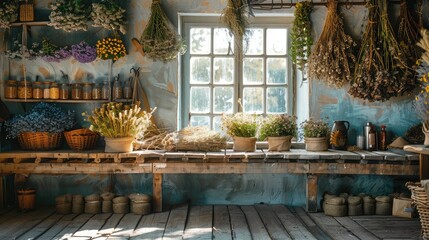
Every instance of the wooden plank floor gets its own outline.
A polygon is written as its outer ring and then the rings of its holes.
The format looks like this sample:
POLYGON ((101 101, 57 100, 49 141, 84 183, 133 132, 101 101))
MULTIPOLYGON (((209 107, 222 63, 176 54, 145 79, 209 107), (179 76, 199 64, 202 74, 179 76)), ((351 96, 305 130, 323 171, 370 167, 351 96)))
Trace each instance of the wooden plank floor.
POLYGON ((387 216, 369 216, 329 217, 321 213, 307 213, 300 207, 287 207, 282 205, 214 206, 190 206, 184 205, 165 212, 146 215, 124 214, 79 214, 59 215, 51 208, 42 208, 32 211, 22 212, 12 209, 0 211, 0 239, 68 239, 72 240, 95 239, 169 239, 256 239, 328 239, 361 239, 368 240, 383 239, 387 240, 394 239, 421 239, 421 229, 419 219, 410 219, 387 216))

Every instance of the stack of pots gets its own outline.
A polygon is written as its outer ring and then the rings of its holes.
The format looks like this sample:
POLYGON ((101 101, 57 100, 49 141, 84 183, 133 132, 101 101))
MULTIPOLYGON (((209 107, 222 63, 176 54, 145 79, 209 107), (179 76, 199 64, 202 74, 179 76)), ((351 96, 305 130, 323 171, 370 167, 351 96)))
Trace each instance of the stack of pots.
POLYGON ((135 194, 130 194, 129 197, 131 201, 131 212, 135 214, 144 215, 151 213, 151 198, 150 196, 146 194, 134 193, 135 194))
POLYGON ((85 208, 84 212, 90 214, 96 214, 101 213, 101 199, 100 195, 96 194, 92 194, 85 197, 85 208))
POLYGON ((379 196, 377 197, 376 198, 376 215, 391 215, 392 213, 392 198, 389 196, 379 196))
POLYGON ((126 196, 119 196, 114 198, 113 197, 112 203, 113 201, 113 213, 124 214, 129 213, 129 198, 126 196))
POLYGON ((79 214, 84 212, 84 199, 83 195, 73 195, 72 198, 72 213, 79 214))
POLYGON ((361 196, 349 196, 347 200, 348 202, 348 215, 351 216, 355 216, 362 215, 363 211, 362 202, 362 200, 361 196))
POLYGON ((70 214, 72 209, 72 196, 69 194, 65 194, 67 195, 63 195, 56 197, 55 201, 56 203, 56 212, 59 214, 70 214))
POLYGON ((112 213, 112 200, 115 196, 115 194, 110 192, 106 192, 106 193, 101 194, 101 198, 103 199, 102 204, 102 213, 112 213))

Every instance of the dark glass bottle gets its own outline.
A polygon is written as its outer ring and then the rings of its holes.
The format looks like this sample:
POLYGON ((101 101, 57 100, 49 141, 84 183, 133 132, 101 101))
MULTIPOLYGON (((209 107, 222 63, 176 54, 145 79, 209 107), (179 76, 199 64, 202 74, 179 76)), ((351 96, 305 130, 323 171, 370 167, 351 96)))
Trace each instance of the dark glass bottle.
POLYGON ((387 139, 386 126, 383 125, 382 124, 381 129, 379 137, 380 140, 379 145, 379 150, 385 151, 386 149, 387 151, 387 139))
POLYGON ((377 148, 376 143, 377 145, 376 136, 376 132, 373 125, 372 127, 371 125, 371 128, 368 135, 368 150, 371 151, 377 150, 377 148))

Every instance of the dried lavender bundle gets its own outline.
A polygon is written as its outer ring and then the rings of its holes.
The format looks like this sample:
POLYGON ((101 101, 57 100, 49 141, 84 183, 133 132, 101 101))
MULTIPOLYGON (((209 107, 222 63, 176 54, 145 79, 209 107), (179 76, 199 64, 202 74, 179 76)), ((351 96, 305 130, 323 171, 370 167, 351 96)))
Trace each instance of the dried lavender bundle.
POLYGON ((387 2, 383 0, 370 0, 367 5, 368 11, 368 21, 363 38, 357 61, 353 80, 350 88, 348 92, 355 97, 371 101, 384 101, 397 96, 403 95, 407 91, 407 86, 410 82, 410 76, 411 72, 407 70, 406 57, 396 39, 389 21, 387 11, 387 2))
POLYGON ((356 61, 353 49, 356 45, 352 38, 345 33, 342 20, 337 11, 337 0, 328 0, 328 11, 324 27, 320 37, 317 42, 309 58, 309 77, 312 79, 316 79, 324 81, 338 88, 342 87, 347 82, 351 81, 352 77, 352 69, 356 61))

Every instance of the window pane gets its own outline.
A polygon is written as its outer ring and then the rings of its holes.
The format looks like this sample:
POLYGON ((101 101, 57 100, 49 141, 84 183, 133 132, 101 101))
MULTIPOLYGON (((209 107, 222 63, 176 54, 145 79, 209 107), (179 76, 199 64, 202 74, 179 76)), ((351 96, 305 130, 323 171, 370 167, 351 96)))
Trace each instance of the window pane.
POLYGON ((232 58, 214 58, 214 83, 217 84, 232 84, 234 80, 233 81, 234 75, 234 59, 232 58))
POLYGON ((243 83, 246 84, 262 84, 264 79, 263 76, 263 59, 261 58, 245 58, 243 64, 243 83))
POLYGON ((214 31, 214 44, 213 42, 214 48, 214 53, 217 54, 233 54, 234 42, 233 38, 230 32, 227 28, 215 28, 214 31))
POLYGON ((221 122, 221 116, 215 116, 213 119, 213 130, 220 132, 224 132, 222 131, 221 122))
POLYGON ((267 61, 267 82, 270 83, 274 83, 285 84, 287 80, 286 75, 286 70, 287 72, 286 65, 286 59, 284 58, 268 58, 267 61))
POLYGON ((286 102, 287 102, 286 98, 286 94, 287 88, 285 87, 271 87, 267 88, 267 113, 286 113, 286 102))
POLYGON ((191 71, 190 82, 195 84, 208 83, 210 82, 210 58, 208 57, 192 57, 190 60, 190 65, 191 71))
POLYGON ((270 55, 284 55, 286 54, 287 44, 287 30, 285 29, 267 29, 267 54, 270 55))
POLYGON ((233 96, 233 88, 231 87, 215 87, 214 90, 214 112, 217 113, 232 113, 233 109, 233 101, 234 103, 233 96))
POLYGON ((244 52, 248 55, 260 55, 264 53, 264 30, 261 28, 250 28, 245 30, 247 35, 246 35, 243 40, 244 52))
POLYGON ((210 88, 208 87, 191 87, 190 96, 190 111, 193 113, 206 113, 210 112, 210 88))
POLYGON ((263 92, 263 88, 252 88, 248 87, 243 89, 243 104, 244 112, 253 113, 263 113, 264 96, 263 92))
POLYGON ((191 116, 190 123, 191 126, 205 126, 210 127, 210 117, 208 116, 191 116))
POLYGON ((190 43, 191 47, 190 52, 192 54, 208 54, 210 53, 211 45, 211 29, 209 28, 191 28, 190 31, 190 43))

